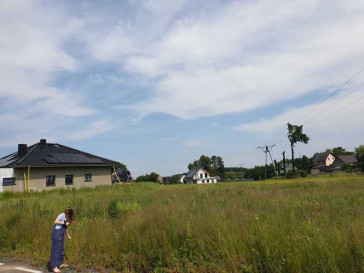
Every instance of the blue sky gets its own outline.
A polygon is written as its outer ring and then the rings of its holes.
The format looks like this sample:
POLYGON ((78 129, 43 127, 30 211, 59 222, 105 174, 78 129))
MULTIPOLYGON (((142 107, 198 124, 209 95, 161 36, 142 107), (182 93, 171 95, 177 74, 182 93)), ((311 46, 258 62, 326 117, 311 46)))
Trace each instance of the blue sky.
POLYGON ((165 175, 185 172, 188 164, 202 154, 222 156, 227 166, 264 164, 264 154, 255 147, 274 143, 273 157, 279 159, 283 150, 289 151, 285 125, 288 121, 303 125, 311 139, 309 145, 297 144, 297 155, 309 155, 336 146, 342 146, 350 150, 363 143, 364 124, 363 95, 364 72, 357 74, 364 66, 364 3, 355 0, 339 1, 290 1, 286 0, 264 1, 194 1, 183 0, 98 1, 0 1, 0 121, 0 157, 13 152, 19 143, 33 144, 43 138, 125 163, 135 176, 152 171, 165 175), (343 86, 354 75, 353 79, 343 86))

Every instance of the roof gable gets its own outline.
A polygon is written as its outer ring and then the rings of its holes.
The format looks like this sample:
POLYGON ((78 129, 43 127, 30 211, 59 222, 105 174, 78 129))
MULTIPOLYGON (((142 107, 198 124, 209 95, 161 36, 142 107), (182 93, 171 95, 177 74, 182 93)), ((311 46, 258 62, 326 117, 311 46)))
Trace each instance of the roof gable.
POLYGON ((337 157, 345 163, 350 164, 352 164, 357 163, 357 159, 355 155, 344 155, 343 156, 339 156, 337 157))
POLYGON ((209 173, 210 177, 211 175, 211 173, 205 169, 201 167, 197 167, 192 169, 185 175, 185 178, 193 178, 196 173, 200 170, 204 170, 202 171, 209 173))
POLYGON ((327 158, 331 153, 327 152, 323 153, 321 153, 317 154, 313 160, 313 163, 325 162, 327 158))
POLYGON ((79 165, 100 165, 111 166, 118 163, 118 162, 107 159, 91 154, 81 151, 62 145, 55 143, 37 143, 27 148, 27 154, 24 156, 18 156, 17 152, 0 159, 0 167, 9 167, 34 166, 56 166, 79 165))

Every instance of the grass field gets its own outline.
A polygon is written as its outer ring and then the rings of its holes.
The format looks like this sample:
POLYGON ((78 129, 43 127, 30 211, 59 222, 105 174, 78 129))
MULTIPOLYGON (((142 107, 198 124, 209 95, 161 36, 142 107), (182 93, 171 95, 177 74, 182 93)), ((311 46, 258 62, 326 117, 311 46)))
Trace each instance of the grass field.
POLYGON ((151 183, 105 186, 94 189, 64 190, 36 193, 0 193, 0 251, 9 255, 32 258, 34 263, 42 264, 49 260, 51 243, 50 237, 54 219, 67 206, 71 205, 75 208, 76 218, 70 229, 73 242, 66 242, 67 262, 77 265, 80 271, 89 266, 98 270, 111 269, 124 272, 364 272, 364 176, 330 176, 292 180, 204 185, 173 185, 165 186, 151 183))

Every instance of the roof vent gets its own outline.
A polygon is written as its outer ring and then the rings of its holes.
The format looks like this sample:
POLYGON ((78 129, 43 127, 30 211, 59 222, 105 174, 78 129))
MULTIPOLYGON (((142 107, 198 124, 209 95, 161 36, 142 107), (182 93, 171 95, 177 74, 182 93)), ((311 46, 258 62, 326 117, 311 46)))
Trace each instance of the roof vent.
POLYGON ((23 156, 27 154, 27 144, 18 144, 18 156, 23 156))
POLYGON ((46 144, 46 139, 40 139, 40 144, 46 144))

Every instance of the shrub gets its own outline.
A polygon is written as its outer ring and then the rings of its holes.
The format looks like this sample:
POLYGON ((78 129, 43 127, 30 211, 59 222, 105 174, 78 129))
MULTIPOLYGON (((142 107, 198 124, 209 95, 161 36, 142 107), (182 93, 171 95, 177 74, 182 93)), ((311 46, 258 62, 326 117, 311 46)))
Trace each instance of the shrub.
POLYGON ((107 210, 108 214, 111 218, 116 218, 119 214, 117 207, 118 202, 119 201, 115 199, 111 201, 109 205, 107 210))

